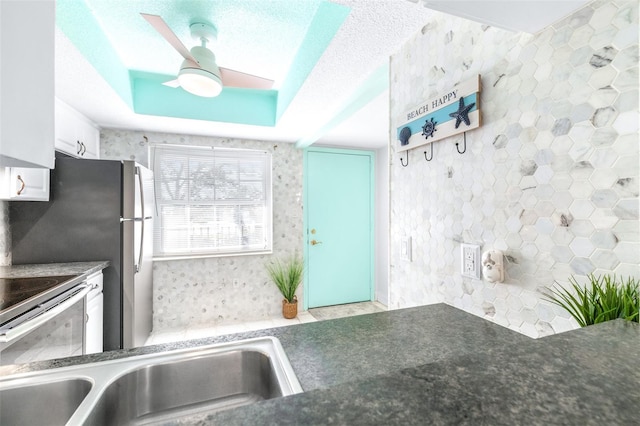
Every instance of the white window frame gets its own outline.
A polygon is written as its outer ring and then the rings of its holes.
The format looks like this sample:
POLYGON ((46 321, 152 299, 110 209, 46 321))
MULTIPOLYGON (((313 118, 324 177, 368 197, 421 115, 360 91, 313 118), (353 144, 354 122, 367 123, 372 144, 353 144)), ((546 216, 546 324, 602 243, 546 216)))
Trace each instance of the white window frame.
MULTIPOLYGON (((156 202, 156 215, 154 227, 154 260, 168 260, 194 258, 265 254, 272 253, 273 236, 272 185, 272 161, 271 154, 263 150, 236 149, 205 146, 158 144, 150 147, 151 166, 154 171, 156 202), (264 161, 263 180, 264 200, 257 201, 249 200, 190 200, 187 189, 187 200, 163 200, 160 185, 164 183, 162 171, 158 169, 163 156, 172 155, 186 156, 189 158, 218 157, 238 159, 239 161, 259 158, 264 161), (185 206, 188 212, 192 205, 226 206, 260 205, 264 207, 264 212, 262 226, 264 230, 264 242, 259 244, 247 245, 240 243, 234 246, 224 247, 192 248, 190 238, 186 239, 188 247, 184 248, 172 248, 166 246, 163 234, 164 224, 162 212, 164 206, 185 206)), ((185 224, 188 225, 187 232, 191 233, 194 229, 189 222, 185 224)), ((236 222, 237 227, 242 225, 236 222)))

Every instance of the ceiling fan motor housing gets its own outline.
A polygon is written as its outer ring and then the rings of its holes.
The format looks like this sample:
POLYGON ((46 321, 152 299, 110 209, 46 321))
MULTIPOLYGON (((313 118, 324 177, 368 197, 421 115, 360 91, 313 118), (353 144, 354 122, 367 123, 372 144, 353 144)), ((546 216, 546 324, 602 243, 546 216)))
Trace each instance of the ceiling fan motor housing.
POLYGON ((200 42, 205 41, 209 43, 214 43, 217 39, 217 29, 214 25, 206 23, 201 22, 197 22, 190 25, 190 30, 191 36, 195 41, 200 42))

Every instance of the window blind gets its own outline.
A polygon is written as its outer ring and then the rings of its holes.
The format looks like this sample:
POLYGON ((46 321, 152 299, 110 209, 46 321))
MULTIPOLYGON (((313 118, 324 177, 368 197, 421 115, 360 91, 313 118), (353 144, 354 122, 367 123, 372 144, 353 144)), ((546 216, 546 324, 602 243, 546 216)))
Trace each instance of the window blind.
POLYGON ((265 151, 226 149, 206 147, 158 145, 152 148, 157 212, 154 235, 155 257, 190 257, 202 255, 219 255, 271 251, 272 245, 271 155, 265 151))

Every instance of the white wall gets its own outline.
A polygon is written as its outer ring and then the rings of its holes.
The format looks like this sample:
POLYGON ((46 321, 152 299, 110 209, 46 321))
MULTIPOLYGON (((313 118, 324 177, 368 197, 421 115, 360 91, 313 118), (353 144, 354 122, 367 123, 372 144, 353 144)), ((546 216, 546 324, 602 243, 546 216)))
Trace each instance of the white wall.
POLYGON ((375 176, 375 282, 375 299, 385 305, 389 305, 389 193, 389 150, 387 146, 376 151, 375 176))
POLYGON ((588 273, 609 273, 640 278, 638 94, 638 1, 596 1, 537 35, 516 34, 439 13, 391 59, 391 129, 400 126, 405 111, 471 77, 482 74, 482 128, 468 132, 466 154, 459 155, 454 142, 462 142, 462 135, 435 142, 433 162, 425 162, 422 148, 409 151, 409 166, 402 167, 395 149, 400 142, 391 140, 391 246, 390 307, 395 308, 444 302, 533 337, 542 336, 578 327, 565 311, 544 301, 541 291, 557 282, 564 285, 572 274, 582 283, 588 273), (506 252, 506 281, 501 285, 463 277, 460 273, 460 242, 475 243, 506 252), (405 235, 413 238, 413 262, 402 261, 399 256, 400 239, 405 235))

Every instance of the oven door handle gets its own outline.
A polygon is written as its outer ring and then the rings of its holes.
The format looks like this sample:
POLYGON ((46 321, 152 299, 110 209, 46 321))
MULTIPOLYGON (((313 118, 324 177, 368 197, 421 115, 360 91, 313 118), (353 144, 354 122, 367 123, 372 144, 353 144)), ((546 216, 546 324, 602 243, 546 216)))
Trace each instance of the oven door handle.
POLYGON ((27 319, 22 323, 12 328, 8 329, 0 330, 0 343, 10 342, 23 336, 34 330, 69 308, 82 299, 93 289, 93 286, 86 284, 81 284, 77 287, 82 287, 82 289, 67 299, 38 315, 30 319, 27 319))

